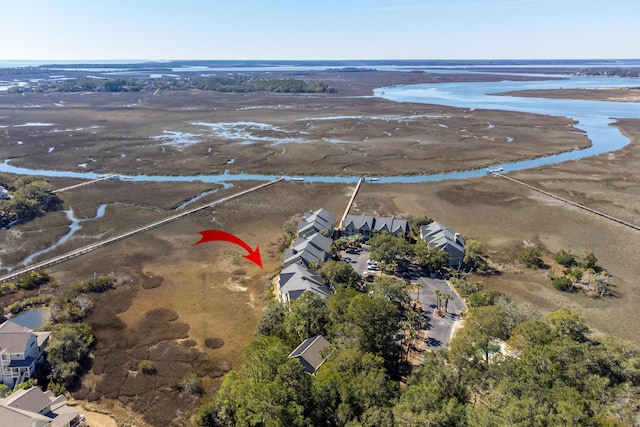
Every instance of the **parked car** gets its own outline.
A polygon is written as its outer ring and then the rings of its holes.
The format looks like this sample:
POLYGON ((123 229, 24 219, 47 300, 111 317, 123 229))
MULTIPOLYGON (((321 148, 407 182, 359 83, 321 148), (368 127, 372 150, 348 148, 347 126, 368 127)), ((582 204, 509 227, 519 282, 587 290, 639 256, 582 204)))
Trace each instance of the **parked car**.
POLYGON ((343 258, 343 262, 344 261, 348 263, 351 263, 352 261, 352 259, 348 257, 344 257, 346 258, 343 258))
POLYGON ((347 248, 345 251, 346 253, 351 254, 359 254, 359 253, 358 249, 352 248, 347 248))

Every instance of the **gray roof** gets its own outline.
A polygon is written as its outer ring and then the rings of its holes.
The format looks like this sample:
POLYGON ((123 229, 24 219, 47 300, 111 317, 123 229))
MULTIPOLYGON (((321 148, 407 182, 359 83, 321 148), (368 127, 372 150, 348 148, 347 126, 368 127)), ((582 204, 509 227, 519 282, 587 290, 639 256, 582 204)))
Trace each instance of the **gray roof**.
POLYGON ((323 235, 320 233, 315 233, 307 238, 299 237, 294 241, 293 246, 294 248, 298 246, 304 245, 305 246, 309 244, 320 250, 328 253, 333 243, 332 239, 323 235))
POLYGON ((342 223, 342 227, 346 229, 351 224, 355 229, 362 230, 369 230, 379 232, 385 231, 391 234, 396 234, 400 233, 404 234, 408 233, 409 229, 408 223, 406 220, 398 219, 394 217, 375 217, 370 215, 366 215, 347 215, 342 223))
POLYGON ((32 427, 34 421, 40 421, 39 425, 43 425, 42 422, 51 424, 43 424, 52 427, 63 427, 69 425, 70 422, 81 416, 81 412, 74 408, 68 406, 66 398, 62 395, 57 397, 50 391, 43 392, 39 387, 31 387, 33 388, 17 390, 5 399, 0 399, 0 426, 23 427, 32 427))
POLYGON ((21 326, 7 319, 4 323, 0 324, 0 352, 5 351, 8 353, 24 353, 27 347, 28 341, 32 333, 31 329, 21 326))
POLYGON ((40 413, 44 411, 48 412, 48 409, 51 404, 51 400, 39 387, 32 387, 30 388, 17 390, 1 402, 6 406, 13 408, 20 409, 36 413, 40 413))
POLYGON ((448 228, 441 224, 435 221, 427 225, 421 226, 420 230, 420 234, 423 239, 429 246, 439 248, 445 250, 452 259, 464 257, 464 240, 460 238, 455 228, 448 228))
POLYGON ((304 234, 312 234, 323 231, 328 235, 332 234, 335 221, 335 216, 322 208, 315 211, 305 213, 302 218, 298 223, 297 231, 299 235, 304 234))
POLYGON ((0 403, 0 420, 2 426, 21 427, 32 427, 35 420, 43 422, 50 422, 51 420, 44 416, 27 411, 8 407, 0 403))
POLYGON ((393 217, 376 217, 375 220, 374 230, 379 232, 383 231, 387 231, 391 234, 396 234, 400 233, 404 234, 409 231, 408 222, 405 220, 397 219, 393 217))
POLYGON ((282 295, 289 294, 289 300, 294 300, 307 291, 311 291, 317 294, 322 298, 328 296, 331 292, 329 287, 325 285, 323 280, 314 270, 308 269, 298 264, 292 264, 282 270, 279 276, 280 294, 282 295))
MULTIPOLYGON (((326 261, 330 256, 327 250, 322 249, 315 245, 313 240, 299 238, 293 243, 298 243, 292 248, 286 249, 284 255, 284 265, 287 266, 293 263, 297 263, 301 262, 308 267, 313 263, 326 261)), ((321 240, 316 237, 315 243, 317 243, 321 240)))
POLYGON ((374 226, 374 216, 366 215, 362 215, 347 215, 344 220, 342 224, 343 228, 348 228, 346 227, 352 222, 354 229, 361 229, 364 227, 369 230, 373 230, 374 226))
POLYGON ((291 358, 298 358, 306 370, 310 373, 315 373, 318 369, 326 360, 326 358, 322 357, 322 350, 331 345, 322 335, 313 337, 309 338, 302 342, 289 356, 291 358))

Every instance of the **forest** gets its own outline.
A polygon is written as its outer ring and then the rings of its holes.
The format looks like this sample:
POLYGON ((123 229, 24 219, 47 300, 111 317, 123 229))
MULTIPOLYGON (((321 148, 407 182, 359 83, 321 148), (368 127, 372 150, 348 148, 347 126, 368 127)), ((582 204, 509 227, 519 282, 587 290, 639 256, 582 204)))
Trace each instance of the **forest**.
POLYGON ((59 197, 53 193, 53 186, 47 181, 38 177, 26 176, 20 178, 14 181, 4 175, 0 175, 0 185, 8 191, 9 199, 0 200, 0 228, 6 228, 16 223, 28 221, 49 211, 58 210, 61 206, 61 201, 59 197))
MULTIPOLYGON (((308 291, 287 305, 272 300, 265 309, 256 333, 258 339, 245 349, 243 363, 238 369, 230 372, 214 398, 200 407, 195 416, 198 426, 348 426, 352 427, 431 426, 547 426, 551 425, 614 426, 638 425, 640 421, 640 349, 621 339, 592 332, 582 317, 565 307, 541 317, 497 291, 483 290, 482 283, 469 281, 462 275, 451 280, 459 294, 467 300, 468 310, 463 313, 464 323, 446 350, 424 351, 415 345, 420 336, 414 332, 424 327, 422 307, 410 299, 410 284, 391 276, 378 276, 364 288, 347 270, 348 264, 341 261, 328 261, 317 270, 336 291, 325 299, 308 291), (313 374, 309 374, 298 360, 288 356, 305 338, 323 335, 332 344, 322 352, 327 361, 313 374)), ((374 239, 374 250, 382 254, 390 245, 390 238, 374 239)), ((405 246, 400 240, 396 247, 401 249, 405 246)))
POLYGON ((220 92, 253 92, 257 91, 291 93, 332 93, 337 91, 323 82, 309 82, 297 79, 285 78, 273 78, 238 76, 228 77, 179 78, 168 76, 162 76, 155 78, 121 78, 111 79, 83 77, 58 81, 40 81, 34 86, 15 86, 8 89, 8 93, 20 93, 28 91, 81 92, 91 91, 112 92, 137 92, 143 90, 182 90, 195 89, 220 92))

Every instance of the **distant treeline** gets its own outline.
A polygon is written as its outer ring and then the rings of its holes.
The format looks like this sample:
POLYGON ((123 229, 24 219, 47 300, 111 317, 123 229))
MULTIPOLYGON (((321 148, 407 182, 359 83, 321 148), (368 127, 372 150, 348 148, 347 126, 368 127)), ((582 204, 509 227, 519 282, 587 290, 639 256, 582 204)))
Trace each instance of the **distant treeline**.
POLYGON ((103 79, 86 77, 53 82, 39 82, 36 87, 27 87, 17 86, 9 89, 10 94, 28 91, 80 92, 87 91, 120 92, 135 92, 143 90, 173 90, 196 89, 221 92, 254 92, 258 91, 292 93, 329 93, 337 91, 323 82, 309 82, 297 79, 287 78, 283 79, 241 76, 225 78, 211 77, 196 79, 192 78, 182 79, 165 76, 160 78, 137 79, 131 78, 103 79))
POLYGON ((588 69, 584 69, 576 74, 582 75, 595 76, 604 76, 627 77, 640 77, 640 70, 638 69, 607 68, 592 68, 588 69))

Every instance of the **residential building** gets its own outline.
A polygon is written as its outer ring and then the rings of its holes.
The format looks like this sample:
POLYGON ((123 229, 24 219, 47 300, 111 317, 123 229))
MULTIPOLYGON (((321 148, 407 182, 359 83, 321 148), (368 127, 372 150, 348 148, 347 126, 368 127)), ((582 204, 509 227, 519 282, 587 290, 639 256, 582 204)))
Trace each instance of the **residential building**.
POLYGON ((332 238, 335 221, 335 216, 331 213, 322 208, 315 211, 305 213, 302 218, 298 223, 297 231, 299 237, 305 237, 305 238, 317 233, 322 233, 327 237, 332 238))
POLYGON ((0 324, 0 376, 1 382, 11 388, 31 378, 35 371, 35 367, 36 363, 42 360, 44 351, 49 338, 50 332, 35 332, 28 328, 21 326, 10 320, 0 324))
POLYGON ((307 372, 314 374, 326 360, 327 356, 325 353, 325 349, 331 345, 323 336, 320 335, 306 339, 289 355, 289 358, 298 358, 307 372))
POLYGON ((33 387, 26 389, 19 389, 4 399, 0 399, 0 426, 21 427, 86 427, 86 420, 80 411, 67 405, 67 400, 63 395, 55 397, 51 391, 44 392, 38 387, 33 387))
POLYGON ((444 250, 449 255, 449 266, 453 267, 457 267, 461 265, 463 261, 465 252, 464 241, 456 230, 455 228, 448 228, 441 224, 435 221, 427 225, 420 226, 420 236, 429 246, 444 250))
POLYGON ((409 221, 398 219, 392 216, 393 217, 375 217, 374 232, 378 233, 385 232, 389 234, 393 235, 397 237, 405 237, 409 235, 410 229, 408 222, 409 221))
POLYGON ((8 191, 4 187, 0 185, 0 200, 6 200, 11 198, 11 196, 8 191))
POLYGON ((307 238, 300 237, 295 240, 292 248, 286 249, 284 253, 284 257, 283 266, 286 267, 294 263, 302 265, 308 268, 323 262, 330 258, 329 250, 332 243, 331 239, 326 237, 319 233, 315 233, 307 238))
POLYGON ((278 281, 277 294, 280 302, 284 303, 288 303, 296 299, 306 291, 310 291, 315 293, 324 299, 331 294, 331 289, 325 284, 323 279, 313 270, 294 263, 283 269, 279 276, 278 281))
POLYGON ((347 215, 342 224, 343 235, 350 236, 357 234, 361 234, 364 239, 370 239, 374 234, 384 232, 399 237, 405 237, 409 235, 410 231, 410 227, 407 221, 393 217, 377 217, 362 214, 364 215, 347 215))
POLYGON ((365 240, 373 237, 374 225, 375 220, 373 216, 363 214, 358 216, 356 215, 347 215, 341 225, 345 236, 351 236, 357 234, 361 234, 365 240))

